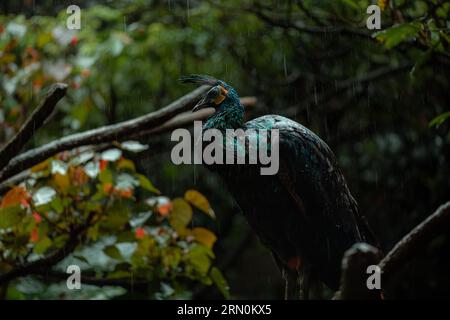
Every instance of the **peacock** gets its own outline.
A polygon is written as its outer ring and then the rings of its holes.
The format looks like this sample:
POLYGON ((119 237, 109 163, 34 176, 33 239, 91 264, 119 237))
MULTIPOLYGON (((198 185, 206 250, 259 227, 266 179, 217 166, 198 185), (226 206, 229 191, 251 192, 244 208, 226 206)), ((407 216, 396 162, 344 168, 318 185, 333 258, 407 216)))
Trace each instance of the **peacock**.
POLYGON ((275 175, 261 175, 256 165, 242 164, 211 164, 207 167, 220 175, 258 238, 272 253, 285 281, 285 299, 301 298, 309 299, 311 285, 321 282, 334 291, 339 289, 341 262, 344 252, 357 242, 364 242, 379 247, 377 242, 364 216, 359 213, 357 203, 351 194, 333 153, 327 144, 313 132, 293 120, 277 115, 265 115, 244 123, 244 108, 241 104, 237 91, 225 82, 206 75, 191 75, 180 79, 185 83, 194 83, 198 85, 207 85, 211 87, 194 107, 193 111, 212 106, 216 111, 203 123, 203 132, 208 129, 217 129, 224 133, 226 129, 242 129, 257 135, 260 129, 270 130, 277 129, 279 133, 279 169, 275 175))

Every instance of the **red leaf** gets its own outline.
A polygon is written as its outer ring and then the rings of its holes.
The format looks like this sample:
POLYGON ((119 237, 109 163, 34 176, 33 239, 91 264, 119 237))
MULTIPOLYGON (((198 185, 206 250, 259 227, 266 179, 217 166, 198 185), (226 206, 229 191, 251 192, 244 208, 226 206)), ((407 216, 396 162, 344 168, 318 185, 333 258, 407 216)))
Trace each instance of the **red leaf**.
POLYGON ((125 190, 120 190, 120 196, 124 197, 125 198, 131 198, 132 196, 132 191, 131 189, 127 189, 125 190))
POLYGON ((38 230, 39 229, 36 228, 32 229, 32 230, 30 234, 30 242, 31 242, 35 243, 39 241, 39 235, 38 230))
POLYGON ((110 183, 105 183, 103 186, 103 191, 107 194, 109 194, 113 189, 113 185, 110 183))
POLYGON ((77 37, 75 36, 74 36, 71 38, 70 45, 74 46, 77 45, 78 41, 77 37))
POLYGON ((100 160, 100 169, 101 171, 105 169, 108 163, 108 161, 106 160, 100 160))
POLYGON ((36 212, 32 212, 34 213, 32 214, 34 219, 37 224, 41 222, 42 221, 42 217, 36 212))
POLYGON ((135 230, 135 235, 136 239, 143 239, 145 237, 146 233, 145 229, 141 227, 140 227, 135 230))

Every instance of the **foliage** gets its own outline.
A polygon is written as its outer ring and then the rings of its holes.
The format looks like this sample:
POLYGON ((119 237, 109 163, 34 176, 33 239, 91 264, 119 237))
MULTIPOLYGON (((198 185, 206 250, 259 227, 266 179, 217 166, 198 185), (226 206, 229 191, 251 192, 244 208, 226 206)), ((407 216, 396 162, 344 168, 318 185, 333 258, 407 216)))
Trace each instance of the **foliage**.
MULTIPOLYGON (((212 266, 215 256, 212 250, 216 237, 212 231, 202 227, 192 227, 193 209, 189 203, 208 212, 212 211, 203 195, 193 190, 186 192, 196 197, 170 199, 162 195, 144 175, 137 173, 133 162, 122 155, 129 148, 136 150, 141 145, 136 142, 125 142, 113 148, 102 151, 89 150, 59 154, 34 167, 30 176, 20 185, 12 187, 2 198, 0 208, 0 272, 7 272, 25 263, 50 256, 59 250, 64 250, 77 229, 83 228, 82 246, 65 259, 84 264, 83 274, 94 271, 97 278, 148 282, 148 295, 154 298, 173 298, 187 295, 186 284, 195 281, 208 285, 215 284, 227 296, 227 286, 217 268, 212 266), (98 255, 106 259, 101 268, 94 266, 98 255)), ((10 288, 10 292, 20 292, 21 285, 10 288)), ((64 267, 64 262, 55 268, 64 267)))

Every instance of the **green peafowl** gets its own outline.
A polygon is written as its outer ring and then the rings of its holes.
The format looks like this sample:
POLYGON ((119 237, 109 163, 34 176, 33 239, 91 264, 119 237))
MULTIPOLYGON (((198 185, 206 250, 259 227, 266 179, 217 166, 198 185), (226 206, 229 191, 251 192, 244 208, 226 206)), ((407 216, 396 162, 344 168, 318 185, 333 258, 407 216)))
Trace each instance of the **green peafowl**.
POLYGON ((333 290, 339 290, 341 262, 344 252, 357 242, 365 242, 379 247, 365 219, 358 211, 357 204, 351 194, 333 153, 325 142, 310 130, 296 122, 278 115, 266 115, 244 123, 244 108, 241 104, 237 91, 225 82, 205 75, 192 75, 180 79, 185 83, 193 83, 212 87, 194 107, 193 111, 208 107, 215 107, 215 113, 208 118, 203 126, 203 132, 207 129, 217 129, 223 132, 227 129, 279 129, 279 172, 274 175, 261 175, 254 165, 242 164, 213 164, 207 166, 221 176, 253 229, 262 243, 270 249, 285 281, 285 299, 309 298, 309 288, 316 282, 320 281, 333 290))

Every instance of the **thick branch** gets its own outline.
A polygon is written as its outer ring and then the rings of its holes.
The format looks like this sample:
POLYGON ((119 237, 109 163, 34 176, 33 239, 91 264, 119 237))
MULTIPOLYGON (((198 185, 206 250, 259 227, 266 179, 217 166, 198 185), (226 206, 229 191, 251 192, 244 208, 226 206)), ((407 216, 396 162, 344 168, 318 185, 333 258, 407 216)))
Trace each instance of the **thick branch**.
POLYGON ((382 279, 383 283, 388 283, 399 270, 403 266, 428 243, 439 234, 445 231, 449 230, 450 222, 450 201, 441 206, 430 216, 401 239, 394 247, 384 258, 379 265, 382 271, 382 279))
MULTIPOLYGON (((193 122, 193 121, 206 119, 208 117, 213 113, 214 109, 210 108, 206 108, 193 113, 189 111, 177 115, 160 125, 148 130, 143 130, 126 137, 127 138, 135 138, 147 136, 152 136, 165 133, 176 128, 182 128, 190 126, 193 122)), ((0 195, 10 189, 10 187, 16 185, 28 177, 30 173, 30 170, 25 170, 16 175, 8 178, 4 181, 0 183, 0 195)), ((240 100, 242 105, 246 107, 251 107, 255 106, 257 102, 257 97, 242 97, 240 100)), ((45 146, 38 148, 38 149, 46 147, 45 146)))
POLYGON ((190 108, 208 88, 207 86, 202 86, 173 102, 167 106, 154 112, 148 114, 137 118, 87 131, 71 135, 52 142, 43 146, 30 150, 12 159, 8 165, 0 172, 0 182, 4 181, 16 174, 33 166, 62 151, 69 150, 81 146, 109 142, 122 139, 138 133, 143 130, 148 130, 157 127, 177 114, 190 108))
MULTIPOLYGON (((89 276, 81 275, 81 280, 80 278, 82 284, 94 285, 102 287, 103 286, 119 286, 130 290, 135 289, 138 287, 145 287, 149 285, 151 281, 138 279, 129 278, 131 279, 122 278, 118 279, 98 278, 93 276, 89 276)), ((38 276, 44 280, 49 281, 66 281, 69 275, 69 274, 63 272, 57 271, 36 271, 29 275, 32 275, 38 276)))
POLYGON ((66 93, 67 85, 62 83, 57 83, 52 86, 46 95, 44 100, 32 113, 17 133, 0 151, 0 168, 4 168, 13 157, 17 155, 26 143, 32 138, 35 133, 35 131, 42 127, 45 121, 52 113, 57 103, 66 93))

